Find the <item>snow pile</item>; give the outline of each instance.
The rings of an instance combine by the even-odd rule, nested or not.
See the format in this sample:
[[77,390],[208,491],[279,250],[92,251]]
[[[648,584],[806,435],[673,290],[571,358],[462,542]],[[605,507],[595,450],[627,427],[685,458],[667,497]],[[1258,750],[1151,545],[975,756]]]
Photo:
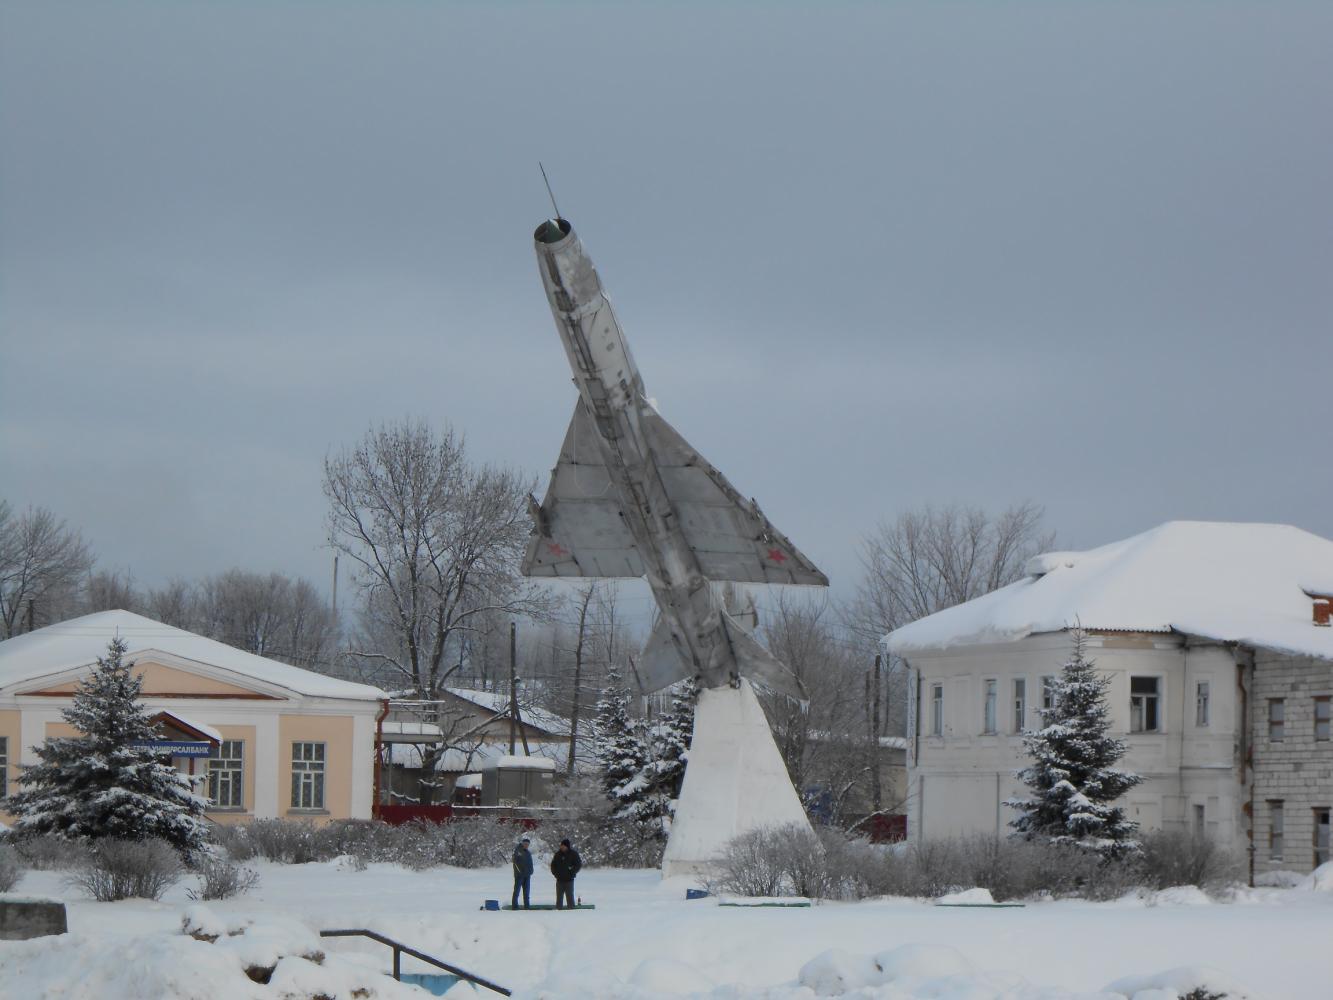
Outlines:
[[369,1000],[405,1000],[422,996],[415,988],[399,984],[383,972],[347,957],[326,955],[315,932],[295,921],[267,917],[263,923],[221,918],[205,906],[195,906],[186,911],[180,933],[161,932],[123,937],[107,935],[67,934],[7,944],[0,952],[0,995],[31,1000],[106,1000],[113,998],[159,997],[174,1000],[303,1000],[307,998],[364,996]]
[[1328,862],[1318,867],[1298,883],[1297,889],[1324,892],[1333,892],[1333,862]]
[[994,905],[995,901],[989,889],[981,888],[972,888],[940,896],[936,901],[937,905]]
[[1209,905],[1213,902],[1202,890],[1195,886],[1188,885],[1171,887],[1154,892],[1148,900],[1148,906],[1192,906]]
[[1105,987],[1113,996],[1117,994],[1136,1000],[1172,1000],[1196,990],[1202,990],[1208,993],[1225,996],[1227,1000],[1257,1000],[1257,995],[1245,989],[1233,979],[1218,970],[1204,966],[1182,966],[1153,975],[1128,977],[1118,980]]
[[900,654],[959,645],[1017,640],[1034,633],[1061,631],[1079,621],[1084,628],[1166,632],[1172,631],[1333,659],[1333,629],[1313,627],[1311,595],[1333,587],[1333,541],[1287,525],[1192,522],[1169,522],[1142,534],[1082,553],[1050,553],[1027,564],[1033,575],[977,599],[923,618],[888,635],[889,649]]
[[1093,994],[1031,984],[1018,973],[979,970],[956,949],[939,944],[909,944],[873,955],[853,954],[838,948],[823,952],[802,966],[795,982],[762,988],[737,984],[717,985],[696,969],[678,960],[662,958],[643,961],[626,983],[599,972],[554,977],[534,990],[515,994],[526,1000],[563,1000],[591,996],[631,1000],[651,1000],[685,996],[723,1000],[809,1000],[813,997],[850,998],[857,1000],[1175,1000],[1199,988],[1237,1000],[1258,1000],[1223,972],[1204,966],[1183,966],[1155,974],[1126,977]]

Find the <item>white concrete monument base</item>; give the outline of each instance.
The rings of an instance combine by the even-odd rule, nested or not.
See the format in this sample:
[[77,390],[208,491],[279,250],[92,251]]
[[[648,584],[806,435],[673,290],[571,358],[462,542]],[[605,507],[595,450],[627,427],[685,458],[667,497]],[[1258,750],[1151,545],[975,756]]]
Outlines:
[[682,788],[663,859],[663,877],[706,874],[729,840],[751,830],[797,823],[808,827],[808,821],[779,752],[762,709],[748,681],[741,679],[739,688],[704,689],[698,694],[692,740]]

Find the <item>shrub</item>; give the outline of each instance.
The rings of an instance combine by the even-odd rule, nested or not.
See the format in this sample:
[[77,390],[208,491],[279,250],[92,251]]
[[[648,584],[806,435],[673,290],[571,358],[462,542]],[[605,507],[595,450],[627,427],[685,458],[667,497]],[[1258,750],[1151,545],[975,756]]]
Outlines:
[[1192,885],[1202,888],[1215,888],[1241,880],[1243,864],[1241,857],[1224,849],[1213,839],[1180,831],[1157,831],[1141,837],[1143,851],[1140,863],[1143,884],[1159,889],[1183,885]]
[[186,890],[190,899],[203,901],[227,899],[249,891],[259,884],[259,875],[254,869],[243,867],[221,858],[204,858],[197,867],[195,873],[199,881],[198,888]]
[[0,893],[8,892],[14,888],[21,878],[23,873],[19,863],[19,856],[14,848],[6,844],[0,844]]
[[95,900],[105,902],[130,898],[159,899],[165,891],[178,881],[182,872],[182,864],[174,849],[164,841],[153,839],[138,841],[104,839],[97,842],[84,866],[68,878],[70,884],[83,890]]
[[710,889],[751,897],[774,897],[783,893],[786,883],[780,836],[787,828],[753,830],[732,839],[714,864],[712,877],[707,881]]
[[43,834],[15,837],[11,842],[21,862],[26,868],[34,870],[72,870],[80,867],[88,861],[89,849],[87,842],[66,839],[58,835]]

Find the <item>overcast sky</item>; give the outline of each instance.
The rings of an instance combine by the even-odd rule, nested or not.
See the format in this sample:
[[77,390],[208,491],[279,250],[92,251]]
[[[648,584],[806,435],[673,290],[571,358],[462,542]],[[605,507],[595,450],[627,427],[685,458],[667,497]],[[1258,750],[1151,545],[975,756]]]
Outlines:
[[836,594],[853,586],[858,538],[879,520],[926,501],[1000,507],[1036,500],[1065,547],[1092,547],[1177,518],[1282,521],[1333,537],[1333,58],[1333,3],[907,3],[4,3],[0,23],[0,497],[50,507],[86,533],[105,568],[128,570],[144,585],[236,567],[302,573],[327,586],[321,461],[377,423],[411,415],[464,430],[474,456],[547,478],[576,397],[537,275],[530,232],[550,211],[538,159],[608,286],[649,389],[666,417],[832,577]]

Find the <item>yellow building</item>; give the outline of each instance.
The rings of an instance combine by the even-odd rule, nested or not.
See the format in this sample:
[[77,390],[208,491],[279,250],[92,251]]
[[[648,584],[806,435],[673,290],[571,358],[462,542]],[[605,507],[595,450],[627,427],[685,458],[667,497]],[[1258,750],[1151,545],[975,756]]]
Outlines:
[[20,765],[37,763],[32,748],[50,738],[77,735],[62,717],[78,684],[117,635],[128,644],[126,657],[143,680],[141,700],[157,722],[165,747],[181,771],[197,776],[197,791],[210,799],[209,818],[223,823],[259,818],[370,818],[374,793],[376,724],[388,697],[377,688],[336,679],[253,654],[129,612],[116,610],[80,617],[0,642],[0,821],[13,820],[4,810],[4,797],[15,792]]

